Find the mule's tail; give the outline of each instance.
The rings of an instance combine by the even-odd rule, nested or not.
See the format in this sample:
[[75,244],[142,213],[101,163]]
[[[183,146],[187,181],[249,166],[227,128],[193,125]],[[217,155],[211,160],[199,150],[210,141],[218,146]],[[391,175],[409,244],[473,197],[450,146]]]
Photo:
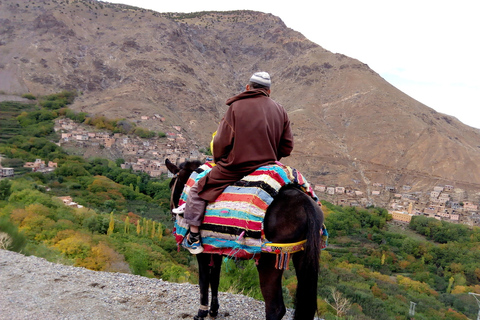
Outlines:
[[320,232],[323,222],[323,213],[318,205],[312,202],[304,205],[304,209],[307,215],[307,242],[305,246],[305,250],[298,255],[298,260],[295,265],[298,284],[297,283],[295,314],[294,319],[298,320],[313,319],[317,309],[317,287],[319,268],[319,263],[321,248],[321,237]]

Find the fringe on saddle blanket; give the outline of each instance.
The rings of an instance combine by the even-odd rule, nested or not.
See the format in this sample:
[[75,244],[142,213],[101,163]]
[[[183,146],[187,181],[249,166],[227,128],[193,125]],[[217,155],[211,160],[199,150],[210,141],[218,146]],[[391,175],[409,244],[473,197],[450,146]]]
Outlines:
[[[234,184],[227,187],[217,200],[208,204],[206,209],[206,213],[200,229],[204,252],[221,254],[236,258],[249,259],[253,258],[263,251],[273,252],[271,246],[267,246],[268,242],[263,233],[263,222],[267,208],[282,186],[293,183],[299,186],[318,203],[318,199],[310,185],[297,170],[277,162],[276,165],[263,166]],[[189,191],[193,184],[207,174],[213,168],[213,163],[206,163],[191,174],[180,199],[179,205],[183,204],[187,199]],[[184,218],[177,215],[174,230],[177,243],[180,244],[187,233],[189,227]],[[326,247],[326,239],[328,235],[324,227],[321,232],[323,237],[322,246]]]

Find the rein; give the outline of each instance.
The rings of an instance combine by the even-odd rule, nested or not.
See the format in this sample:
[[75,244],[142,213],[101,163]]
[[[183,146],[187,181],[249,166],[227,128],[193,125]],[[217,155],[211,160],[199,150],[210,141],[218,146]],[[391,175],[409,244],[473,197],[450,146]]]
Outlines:
[[179,173],[175,174],[173,178],[175,178],[175,181],[171,189],[172,190],[170,200],[170,204],[171,208],[176,208],[175,204],[173,199],[175,191],[174,193],[174,191],[176,187],[176,185],[178,181],[178,174]]

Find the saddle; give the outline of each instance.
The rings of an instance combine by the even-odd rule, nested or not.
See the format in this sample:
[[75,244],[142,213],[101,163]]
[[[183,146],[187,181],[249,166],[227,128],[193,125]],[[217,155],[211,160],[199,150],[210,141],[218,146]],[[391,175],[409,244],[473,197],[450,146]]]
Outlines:
[[[200,230],[205,253],[214,253],[242,259],[252,259],[263,251],[270,251],[271,247],[263,232],[263,223],[266,211],[281,187],[287,184],[294,184],[298,186],[318,203],[318,199],[310,185],[297,170],[277,162],[275,165],[262,166],[252,173],[226,188],[222,194],[214,201],[207,204],[206,211]],[[204,176],[210,171],[214,164],[207,162],[192,173],[185,186],[178,205],[186,202],[189,191],[193,184]],[[177,215],[173,232],[179,245],[190,228],[182,216]]]

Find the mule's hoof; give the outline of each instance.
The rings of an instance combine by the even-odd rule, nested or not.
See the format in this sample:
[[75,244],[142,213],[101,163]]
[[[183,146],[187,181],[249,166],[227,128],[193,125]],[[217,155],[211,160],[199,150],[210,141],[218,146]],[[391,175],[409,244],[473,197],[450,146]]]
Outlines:
[[216,317],[218,315],[218,311],[219,307],[218,298],[214,297],[213,296],[210,307],[209,314],[212,317]]
[[218,315],[218,311],[219,307],[218,302],[215,306],[212,302],[211,309],[209,311],[209,315],[214,318]]
[[208,315],[208,310],[203,310],[199,309],[198,312],[198,313],[194,318],[194,320],[204,320]]

